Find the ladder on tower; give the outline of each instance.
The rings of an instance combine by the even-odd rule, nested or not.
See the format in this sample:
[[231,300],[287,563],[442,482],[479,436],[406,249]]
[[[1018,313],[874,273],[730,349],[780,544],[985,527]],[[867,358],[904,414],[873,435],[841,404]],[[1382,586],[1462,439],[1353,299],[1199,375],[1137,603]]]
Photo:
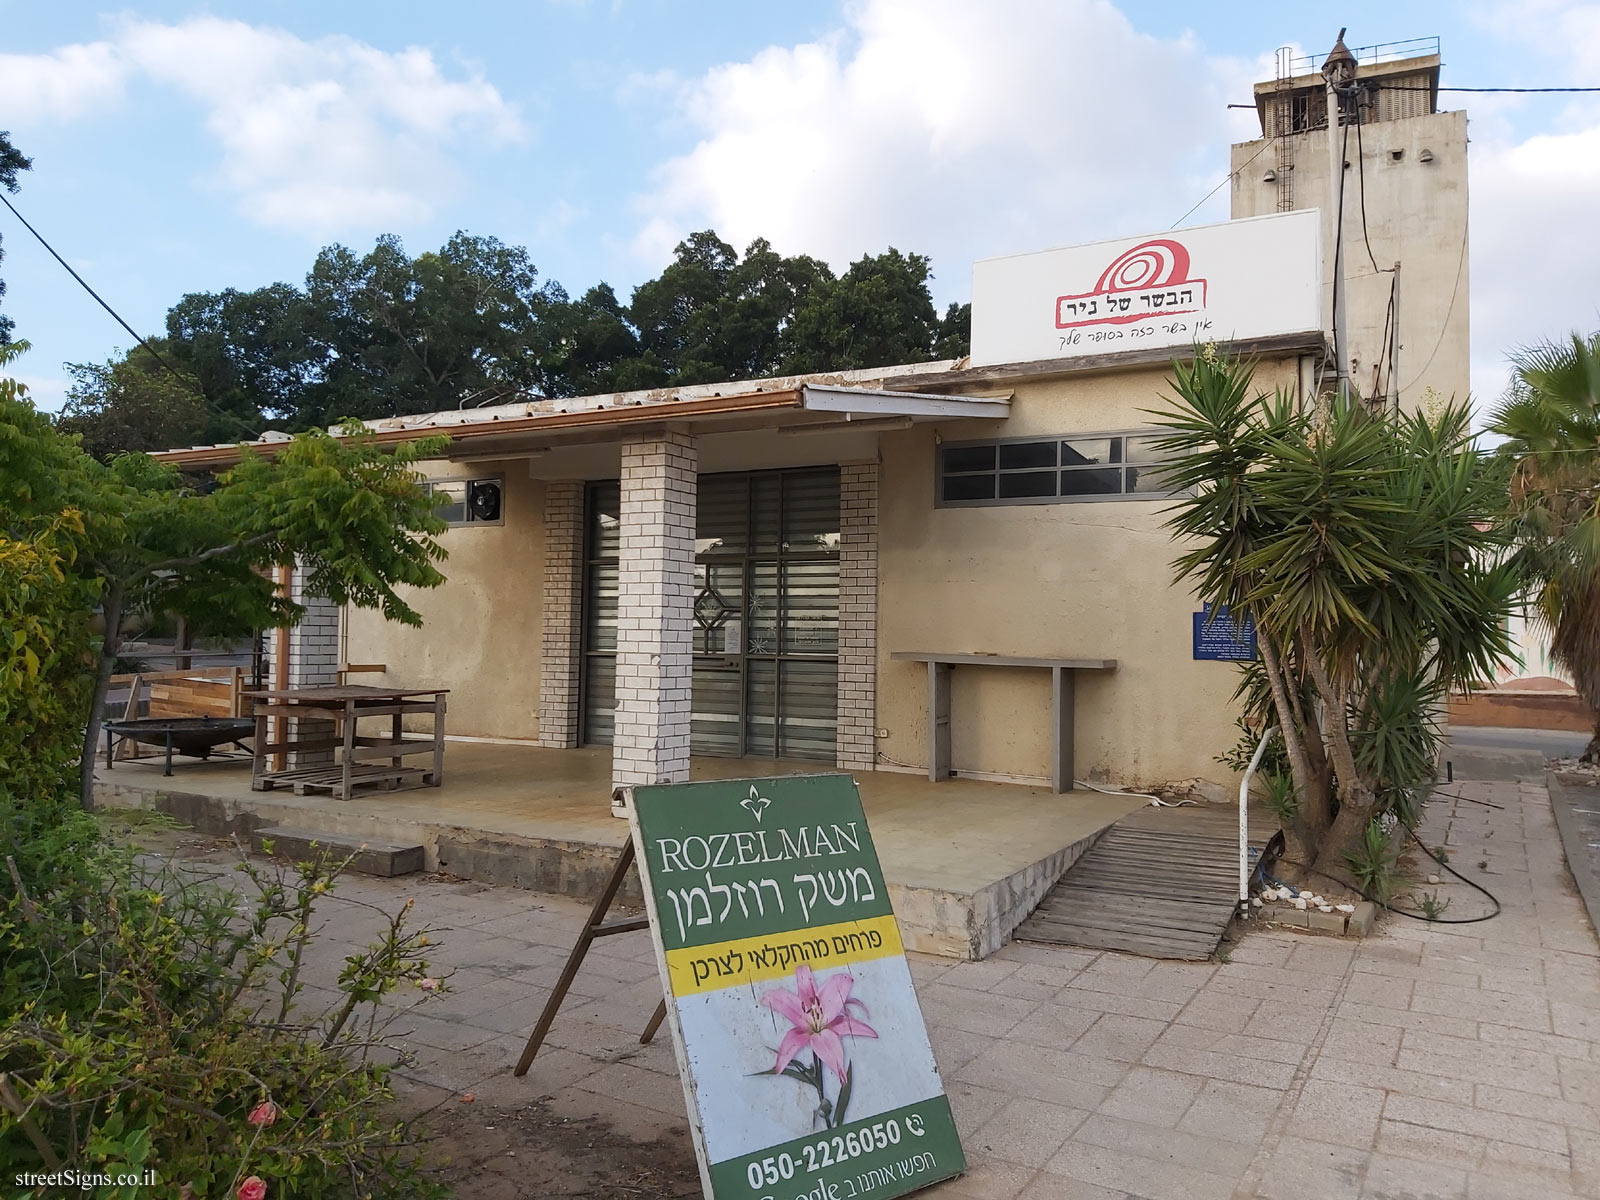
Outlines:
[[1282,47],[1277,52],[1276,90],[1273,107],[1273,123],[1271,134],[1274,138],[1277,197],[1277,207],[1280,212],[1292,211],[1294,207],[1293,170],[1294,166],[1292,138],[1293,128],[1292,47]]

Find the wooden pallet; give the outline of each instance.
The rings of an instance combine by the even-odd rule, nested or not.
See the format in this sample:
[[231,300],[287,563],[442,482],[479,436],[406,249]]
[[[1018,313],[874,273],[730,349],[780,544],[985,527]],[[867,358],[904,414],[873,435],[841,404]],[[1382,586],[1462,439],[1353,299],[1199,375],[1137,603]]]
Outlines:
[[[259,790],[267,790],[279,786],[291,787],[296,795],[324,792],[335,794],[343,787],[344,769],[342,765],[335,764],[295,768],[267,773],[260,779]],[[424,786],[431,782],[431,771],[421,768],[374,764],[354,764],[351,769],[352,788],[363,785],[386,784],[391,788]]]
[[[1140,808],[1112,826],[1068,871],[1014,935],[1020,940],[1128,952],[1156,958],[1202,960],[1213,955],[1234,912],[1238,896],[1238,810],[1227,806],[1175,808]],[[1252,812],[1250,844],[1260,847],[1277,825]]]

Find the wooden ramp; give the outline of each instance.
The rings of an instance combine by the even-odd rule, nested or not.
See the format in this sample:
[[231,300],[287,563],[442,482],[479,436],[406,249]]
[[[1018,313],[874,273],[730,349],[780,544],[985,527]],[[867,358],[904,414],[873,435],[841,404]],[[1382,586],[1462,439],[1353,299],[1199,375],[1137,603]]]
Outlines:
[[[1037,909],[1014,933],[1018,940],[1129,952],[1156,958],[1198,960],[1209,958],[1216,950],[1235,909],[1238,895],[1238,809],[1220,805],[1139,809],[1112,825],[1047,894]],[[1251,812],[1251,844],[1259,848],[1278,826]]]

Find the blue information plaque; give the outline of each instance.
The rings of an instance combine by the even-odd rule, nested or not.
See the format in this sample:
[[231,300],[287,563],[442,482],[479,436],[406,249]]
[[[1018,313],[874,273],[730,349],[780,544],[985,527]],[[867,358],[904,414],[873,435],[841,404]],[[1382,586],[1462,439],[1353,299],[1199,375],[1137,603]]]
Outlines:
[[1212,604],[1206,603],[1202,612],[1193,613],[1193,659],[1198,660],[1227,661],[1252,661],[1259,657],[1255,619],[1253,615],[1247,615],[1241,619],[1233,617],[1225,605],[1213,611]]

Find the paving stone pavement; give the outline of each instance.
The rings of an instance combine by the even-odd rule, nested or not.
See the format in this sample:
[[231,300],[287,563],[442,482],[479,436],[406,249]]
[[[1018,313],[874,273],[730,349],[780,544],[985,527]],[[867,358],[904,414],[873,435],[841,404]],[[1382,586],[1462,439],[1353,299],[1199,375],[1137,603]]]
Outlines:
[[[1225,963],[1188,964],[1014,943],[980,964],[912,956],[917,988],[972,1169],[931,1193],[955,1197],[1097,1200],[1528,1200],[1600,1196],[1600,946],[1567,874],[1545,789],[1530,783],[1454,783],[1429,802],[1422,837],[1499,896],[1505,912],[1487,923],[1442,925],[1385,916],[1375,936],[1357,942],[1270,929],[1245,933]],[[660,995],[650,941],[640,932],[597,942],[528,1077],[509,1073],[587,910],[579,903],[509,888],[354,877],[341,882],[307,976],[315,987],[331,985],[342,957],[377,925],[376,913],[337,897],[391,907],[415,895],[417,916],[437,929],[439,970],[451,970],[450,989],[400,1018],[418,1061],[405,1072],[417,1090],[469,1091],[494,1104],[548,1095],[598,1113],[642,1137],[685,1128],[681,1091],[666,1034],[646,1048],[636,1042]],[[1487,903],[1463,884],[1433,886],[1452,920],[1486,911]]]

